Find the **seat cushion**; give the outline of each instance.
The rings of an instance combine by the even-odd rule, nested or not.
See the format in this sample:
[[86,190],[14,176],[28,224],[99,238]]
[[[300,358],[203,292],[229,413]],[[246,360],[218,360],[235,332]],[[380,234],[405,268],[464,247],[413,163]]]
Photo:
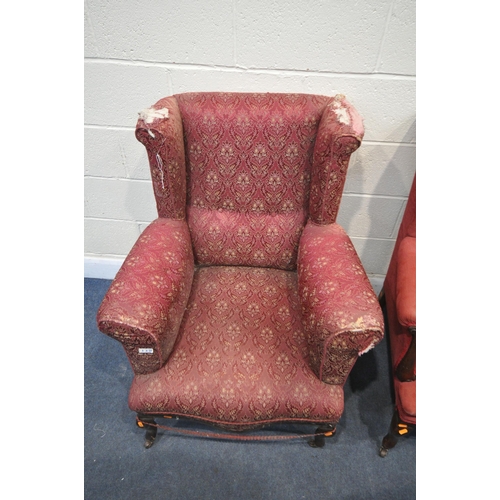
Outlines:
[[129,406],[134,411],[146,413],[160,413],[198,418],[230,430],[243,430],[281,421],[298,421],[314,423],[339,422],[344,406],[342,386],[322,383],[310,369],[307,359],[307,346],[300,317],[300,307],[297,292],[296,272],[265,268],[216,266],[196,269],[191,294],[177,342],[171,355],[164,367],[152,374],[135,376],[129,395]]

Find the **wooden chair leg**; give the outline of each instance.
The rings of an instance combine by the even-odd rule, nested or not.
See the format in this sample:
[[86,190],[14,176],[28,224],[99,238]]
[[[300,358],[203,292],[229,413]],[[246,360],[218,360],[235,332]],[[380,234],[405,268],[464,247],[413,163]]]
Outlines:
[[415,428],[414,425],[407,424],[400,419],[397,409],[395,409],[391,420],[389,431],[383,439],[382,444],[379,451],[379,455],[384,458],[387,454],[389,449],[393,448],[398,443],[399,437],[403,435],[407,435],[411,430]]
[[336,431],[336,424],[326,424],[319,426],[316,430],[316,436],[312,439],[307,442],[311,447],[320,448],[324,447],[325,443],[325,437],[330,437],[334,435]]
[[383,439],[382,444],[379,451],[379,455],[384,458],[387,454],[389,449],[393,448],[397,444],[399,437],[397,430],[397,425],[399,421],[399,415],[396,409],[393,414],[388,432]]
[[141,414],[137,414],[137,418],[136,422],[139,427],[146,429],[145,447],[150,448],[154,443],[157,433],[157,428],[156,423],[153,417],[147,415]]

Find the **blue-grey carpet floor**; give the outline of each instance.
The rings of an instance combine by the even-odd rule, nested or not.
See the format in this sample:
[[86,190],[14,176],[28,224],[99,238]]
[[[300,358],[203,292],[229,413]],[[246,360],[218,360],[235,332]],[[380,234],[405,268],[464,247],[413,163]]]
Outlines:
[[[358,360],[345,386],[345,410],[334,437],[326,440],[325,448],[311,448],[305,438],[286,441],[231,441],[195,437],[159,430],[157,439],[151,449],[144,448],[144,431],[135,426],[135,415],[127,406],[128,389],[134,376],[121,344],[97,331],[95,315],[111,280],[85,279],[85,334],[84,345],[85,379],[84,402],[85,406],[84,435],[85,499],[90,500],[137,500],[141,499],[218,500],[248,499],[265,500],[395,499],[406,500],[416,498],[416,434],[405,437],[382,459],[378,454],[379,446],[388,429],[393,409],[393,398],[389,373],[388,348],[385,340]],[[314,428],[286,426],[278,426],[267,431],[258,431],[262,435],[296,432],[314,432]],[[167,424],[183,429],[210,429],[193,423],[175,419]]]

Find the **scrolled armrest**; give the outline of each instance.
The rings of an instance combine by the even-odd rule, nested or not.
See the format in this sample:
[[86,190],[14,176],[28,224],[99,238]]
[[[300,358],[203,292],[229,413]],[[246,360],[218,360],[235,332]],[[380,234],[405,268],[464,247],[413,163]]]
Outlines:
[[194,270],[194,262],[188,227],[185,221],[159,218],[152,222],[141,235],[131,250],[106,294],[97,313],[98,328],[104,333],[121,342],[136,374],[150,373],[159,369],[164,363],[172,351],[179,329],[190,292]]
[[340,225],[332,224],[319,226],[308,222],[304,230],[299,244],[298,267],[298,283],[305,331],[308,338],[309,352],[309,362],[312,369],[322,381],[332,384],[344,384],[358,356],[366,352],[382,340],[384,329],[383,316],[376,296],[350,239]]

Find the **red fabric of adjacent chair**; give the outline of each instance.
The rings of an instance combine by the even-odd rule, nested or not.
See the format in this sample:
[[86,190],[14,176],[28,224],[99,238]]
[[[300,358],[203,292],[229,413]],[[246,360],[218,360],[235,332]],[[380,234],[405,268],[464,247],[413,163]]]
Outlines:
[[[276,422],[317,424],[320,433],[332,434],[344,410],[343,385],[358,356],[375,346],[383,338],[383,316],[376,297],[350,239],[336,221],[350,155],[359,147],[364,133],[361,117],[343,96],[263,93],[201,93],[179,94],[165,98],[140,114],[135,135],[146,146],[159,217],[144,230],[122,265],[103,300],[97,316],[99,330],[122,343],[135,374],[129,395],[129,406],[137,415],[138,425],[146,429],[146,447],[153,445],[159,417],[187,417],[211,424],[228,432],[252,429]],[[311,445],[323,446],[322,436],[316,436]]]
[[395,398],[395,409],[388,434],[384,437],[380,451],[380,456],[386,456],[389,449],[396,445],[400,436],[407,434],[415,428],[416,424],[416,175],[412,184],[407,203],[380,298],[382,303],[386,308]]

